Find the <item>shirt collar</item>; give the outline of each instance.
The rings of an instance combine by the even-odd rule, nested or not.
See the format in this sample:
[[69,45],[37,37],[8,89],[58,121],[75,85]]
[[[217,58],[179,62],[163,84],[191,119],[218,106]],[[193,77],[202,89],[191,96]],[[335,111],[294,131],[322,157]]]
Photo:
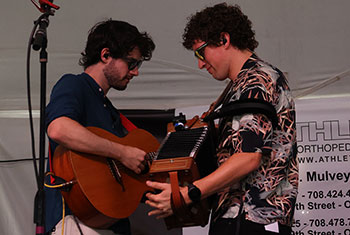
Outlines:
[[103,89],[99,86],[97,82],[88,74],[84,72],[83,74],[82,72],[82,75],[86,80],[89,85],[96,94],[104,98],[105,96]]

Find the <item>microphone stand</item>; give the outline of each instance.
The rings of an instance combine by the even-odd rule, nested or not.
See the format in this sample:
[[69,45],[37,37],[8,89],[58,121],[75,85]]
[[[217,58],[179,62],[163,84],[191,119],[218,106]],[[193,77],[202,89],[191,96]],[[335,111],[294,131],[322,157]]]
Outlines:
[[40,114],[39,156],[39,170],[37,182],[38,184],[38,190],[35,196],[34,203],[34,222],[36,225],[36,235],[45,235],[45,193],[44,189],[45,167],[45,140],[46,136],[45,131],[45,121],[46,99],[46,92],[47,68],[48,54],[46,50],[48,41],[47,38],[47,32],[46,30],[49,24],[49,16],[54,15],[54,11],[50,8],[53,6],[52,1],[47,3],[40,1],[41,5],[38,9],[42,12],[44,12],[34,24],[39,24],[39,28],[32,40],[33,49],[37,51],[41,49],[40,53],[40,57],[39,61],[41,66],[40,71]]
[[39,163],[38,186],[38,190],[35,197],[34,206],[34,222],[36,225],[36,235],[44,235],[45,231],[45,200],[44,183],[45,161],[45,120],[46,98],[46,81],[47,77],[46,75],[47,61],[48,55],[46,50],[47,46],[47,40],[46,29],[48,25],[48,21],[49,13],[44,13],[44,15],[41,19],[39,23],[39,28],[33,41],[33,49],[38,51],[41,47],[40,56],[40,79],[41,83],[40,88],[40,117],[39,156]]

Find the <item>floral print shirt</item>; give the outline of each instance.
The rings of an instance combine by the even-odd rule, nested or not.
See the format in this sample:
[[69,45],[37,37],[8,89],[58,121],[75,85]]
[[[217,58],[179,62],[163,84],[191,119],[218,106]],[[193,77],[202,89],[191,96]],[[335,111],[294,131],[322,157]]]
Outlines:
[[233,101],[248,99],[257,99],[272,104],[277,113],[278,125],[274,128],[271,122],[264,114],[246,114],[227,117],[220,120],[219,127],[220,138],[217,153],[218,165],[220,165],[235,153],[246,152],[257,152],[262,153],[262,159],[259,168],[248,175],[239,182],[218,193],[217,207],[213,212],[213,218],[235,218],[238,214],[241,202],[243,201],[242,209],[247,220],[262,224],[277,222],[291,226],[297,194],[298,182],[298,165],[296,157],[296,147],[295,106],[285,77],[282,72],[273,66],[263,61],[253,54],[246,62],[239,73],[224,101],[223,105]]

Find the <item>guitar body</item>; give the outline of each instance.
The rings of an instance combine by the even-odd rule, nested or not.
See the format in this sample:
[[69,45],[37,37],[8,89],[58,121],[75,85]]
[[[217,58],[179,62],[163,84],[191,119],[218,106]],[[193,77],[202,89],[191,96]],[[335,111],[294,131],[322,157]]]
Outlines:
[[[68,192],[61,191],[66,203],[74,214],[85,224],[94,228],[107,228],[121,218],[125,218],[131,215],[136,209],[146,191],[153,191],[145,183],[149,177],[149,173],[141,175],[135,173],[124,166],[118,167],[121,177],[123,186],[114,178],[109,166],[106,158],[98,156],[74,151],[58,146],[54,154],[53,161],[53,170],[56,176],[60,177],[67,181],[76,181]],[[93,127],[88,127],[88,129],[97,135],[112,141],[125,145],[136,147],[143,150],[147,153],[157,151],[159,144],[158,140],[147,131],[140,129],[136,129],[130,132],[125,138],[120,138],[109,132],[99,128]]]

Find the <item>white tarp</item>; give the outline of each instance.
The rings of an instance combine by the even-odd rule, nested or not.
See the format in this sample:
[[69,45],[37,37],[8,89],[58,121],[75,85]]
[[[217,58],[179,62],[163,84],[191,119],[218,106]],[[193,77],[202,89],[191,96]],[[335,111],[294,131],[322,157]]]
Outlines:
[[[164,109],[209,104],[219,93],[225,84],[213,80],[206,72],[198,69],[192,52],[185,50],[181,44],[183,30],[188,16],[205,7],[222,1],[207,0],[199,1],[188,1],[184,0],[172,1],[150,0],[146,2],[135,0],[124,1],[118,0],[96,1],[92,0],[60,1],[53,1],[61,7],[50,19],[48,30],[48,50],[49,56],[47,93],[60,76],[65,73],[78,73],[82,70],[77,63],[86,41],[87,32],[96,22],[109,18],[124,20],[136,25],[140,30],[149,32],[157,45],[152,61],[143,65],[140,76],[133,80],[126,92],[110,92],[112,100],[119,108],[153,108]],[[296,95],[329,79],[335,83],[320,90],[312,95],[346,95],[350,87],[349,77],[350,63],[348,57],[350,46],[348,42],[350,35],[350,13],[350,2],[346,0],[313,0],[303,1],[287,0],[283,1],[277,0],[260,1],[254,0],[227,1],[239,4],[252,21],[259,45],[257,52],[263,59],[275,65],[288,74],[291,87]],[[0,92],[0,111],[27,109],[26,95],[25,68],[26,49],[33,24],[40,14],[29,0],[23,1],[3,1],[0,10],[0,27],[1,31],[0,62],[1,81]],[[32,83],[34,108],[39,110],[39,65],[37,52],[32,52]],[[333,77],[343,74],[338,81]]]

